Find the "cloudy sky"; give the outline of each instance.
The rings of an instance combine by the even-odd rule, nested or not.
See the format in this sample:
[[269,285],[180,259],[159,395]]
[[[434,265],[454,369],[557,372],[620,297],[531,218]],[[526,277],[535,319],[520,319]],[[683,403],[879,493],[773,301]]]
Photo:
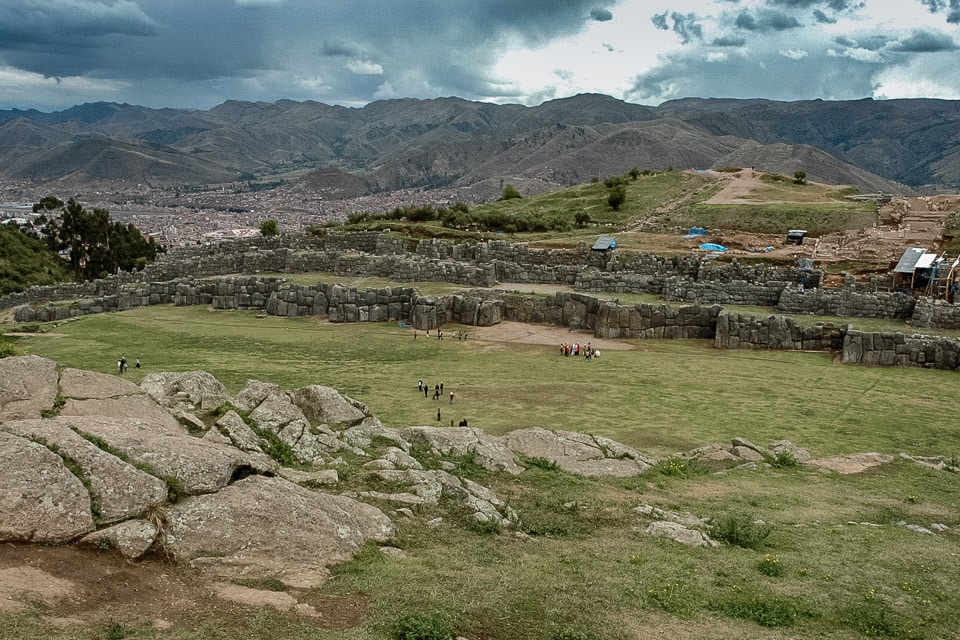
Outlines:
[[457,96],[473,100],[532,104],[585,92],[598,92],[650,106],[679,96],[761,98],[782,100],[929,97],[960,100],[960,0],[0,0],[0,108],[62,109],[79,103],[104,100],[156,107],[208,108],[229,99],[273,101],[284,98],[357,106],[384,98]]

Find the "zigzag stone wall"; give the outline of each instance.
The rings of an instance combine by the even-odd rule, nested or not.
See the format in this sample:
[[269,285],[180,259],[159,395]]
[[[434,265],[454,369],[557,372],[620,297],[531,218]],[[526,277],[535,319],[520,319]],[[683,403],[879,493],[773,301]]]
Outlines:
[[415,328],[432,329],[449,324],[492,326],[504,320],[546,324],[587,331],[599,338],[642,339],[692,339],[713,340],[716,347],[732,349],[808,350],[841,352],[844,363],[889,366],[911,366],[955,370],[960,362],[960,340],[926,336],[907,336],[901,333],[866,333],[832,325],[800,326],[792,319],[774,315],[758,317],[729,312],[718,305],[677,307],[661,303],[653,304],[621,305],[579,293],[558,293],[552,296],[535,296],[501,291],[475,290],[449,296],[424,296],[412,287],[395,286],[363,290],[337,284],[297,285],[278,278],[237,277],[212,280],[186,280],[133,285],[118,294],[37,309],[22,307],[15,316],[21,322],[59,320],[87,314],[129,309],[153,304],[210,305],[218,309],[260,310],[275,316],[327,315],[332,322],[366,322],[409,321]]

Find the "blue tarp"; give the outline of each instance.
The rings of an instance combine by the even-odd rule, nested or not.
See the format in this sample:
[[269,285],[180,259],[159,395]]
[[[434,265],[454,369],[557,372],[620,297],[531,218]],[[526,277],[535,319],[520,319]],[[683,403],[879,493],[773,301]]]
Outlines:
[[681,236],[686,239],[689,239],[706,235],[707,231],[705,228],[691,227],[686,235]]
[[708,251],[717,251],[722,252],[727,250],[727,248],[721,245],[713,243],[705,243],[701,244],[699,248]]

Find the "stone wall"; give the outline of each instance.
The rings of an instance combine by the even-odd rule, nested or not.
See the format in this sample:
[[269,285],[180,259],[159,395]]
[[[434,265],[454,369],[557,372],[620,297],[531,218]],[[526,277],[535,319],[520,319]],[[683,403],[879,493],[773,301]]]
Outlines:
[[935,300],[928,298],[921,298],[917,300],[909,321],[909,325],[920,328],[960,329],[960,305],[952,304],[942,300]]
[[719,348],[735,349],[839,351],[843,346],[847,330],[847,326],[837,327],[830,323],[811,326],[800,326],[791,318],[773,315],[759,318],[752,315],[745,315],[724,310],[718,314],[716,323],[715,346]]
[[715,281],[692,281],[687,279],[669,278],[664,283],[662,294],[663,300],[705,305],[741,305],[773,307],[779,303],[783,291],[789,283],[774,280],[757,282],[741,280]]
[[790,286],[783,290],[776,308],[779,313],[798,315],[810,315],[891,319],[909,319],[913,315],[915,302],[909,293],[895,292],[875,292],[863,291],[854,286],[845,286],[839,289],[827,288],[808,289],[797,286]]
[[851,330],[847,334],[842,351],[842,360],[844,364],[855,364],[889,366],[909,366],[951,370],[956,370],[960,359],[960,340],[950,338],[916,335],[906,335],[902,333],[869,333]]
[[[143,306],[142,297],[170,295],[151,291],[156,284],[235,274],[328,272],[349,277],[377,277],[399,282],[448,282],[473,287],[489,287],[501,283],[566,285],[586,294],[606,292],[660,295],[664,300],[697,305],[747,305],[774,308],[781,314],[903,319],[919,327],[960,328],[960,306],[922,301],[918,308],[908,292],[878,292],[876,282],[858,287],[850,277],[841,289],[819,288],[822,272],[759,264],[711,261],[695,255],[659,256],[648,254],[628,256],[615,252],[593,252],[582,244],[574,250],[531,249],[527,244],[498,240],[452,243],[436,239],[413,240],[384,233],[329,231],[322,236],[288,235],[185,248],[164,256],[140,273],[124,273],[87,283],[35,288],[0,298],[0,308],[67,300],[78,301],[66,311],[61,304],[47,314],[38,311],[37,319],[100,310],[114,310]],[[261,308],[258,302],[237,298],[235,308]],[[272,290],[237,294],[268,298]],[[552,318],[556,310],[545,308],[536,313]],[[194,295],[188,285],[182,295]],[[436,322],[454,312],[445,311]],[[228,301],[211,302],[216,307]]]
[[279,278],[234,277],[210,280],[185,280],[129,285],[116,294],[74,301],[67,305],[51,305],[37,309],[22,307],[14,316],[18,322],[51,321],[95,313],[125,310],[155,304],[210,305],[218,309],[262,310],[270,315],[290,317],[328,315],[330,322],[370,322],[407,321],[419,329],[434,329],[450,324],[489,326],[505,321],[547,324],[586,331],[599,338],[640,339],[711,339],[718,348],[741,349],[802,350],[842,352],[843,363],[888,366],[914,366],[954,370],[960,361],[960,340],[926,336],[907,336],[901,333],[867,333],[827,324],[800,326],[791,318],[773,315],[759,317],[730,312],[717,305],[676,307],[665,304],[621,305],[579,293],[558,293],[549,297],[479,289],[448,296],[424,296],[412,287],[394,286],[363,290],[338,284],[297,285]]
[[715,336],[717,318],[721,308],[717,306],[708,307],[696,305],[681,307],[675,307],[664,304],[641,304],[626,306],[605,302],[600,306],[597,316],[597,324],[594,332],[597,337],[606,338],[635,339],[711,339]]

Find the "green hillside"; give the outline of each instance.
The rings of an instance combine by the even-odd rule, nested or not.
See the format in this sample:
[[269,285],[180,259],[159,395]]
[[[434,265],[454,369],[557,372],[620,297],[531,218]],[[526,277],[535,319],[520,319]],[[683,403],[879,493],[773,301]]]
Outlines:
[[44,243],[4,224],[0,229],[0,295],[21,291],[35,285],[50,285],[70,280],[69,266],[46,247]]

